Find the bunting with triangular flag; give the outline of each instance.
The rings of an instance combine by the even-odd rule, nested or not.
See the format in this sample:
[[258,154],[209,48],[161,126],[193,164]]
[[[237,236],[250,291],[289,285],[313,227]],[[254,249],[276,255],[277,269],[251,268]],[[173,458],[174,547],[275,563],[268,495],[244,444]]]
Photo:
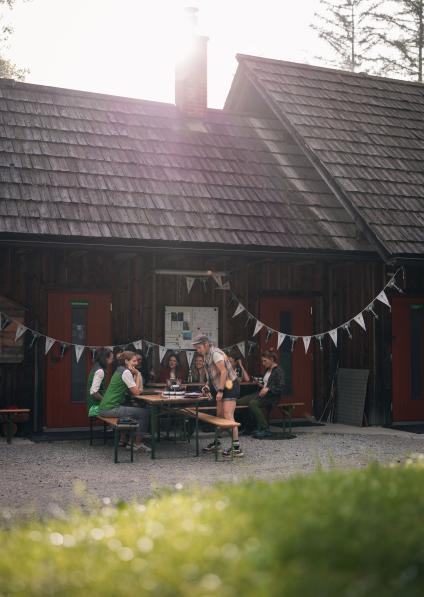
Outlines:
[[189,367],[191,367],[193,360],[195,352],[194,350],[185,350],[188,364]]
[[264,324],[258,320],[256,320],[255,328],[252,336],[254,337],[264,326]]
[[245,310],[244,306],[240,303],[239,303],[232,317],[234,318],[244,311]]
[[311,337],[309,336],[303,336],[304,347],[305,349],[305,355],[308,351],[311,339]]
[[136,350],[142,350],[142,340],[137,340],[133,342],[133,345]]
[[76,345],[74,346],[75,350],[75,355],[77,363],[78,363],[83,352],[84,352],[85,346],[81,345]]
[[167,348],[160,345],[159,346],[159,359],[162,364],[163,359],[166,354],[168,349]]
[[45,338],[45,355],[46,355],[54,344],[55,343],[55,339],[47,336]]
[[187,276],[186,278],[187,292],[189,295],[190,293],[196,278]]
[[278,332],[277,351],[283,343],[286,336],[287,335],[281,332]]
[[236,345],[241,354],[242,354],[243,358],[245,358],[245,342],[243,341],[236,344]]
[[330,329],[329,334],[331,338],[334,343],[334,344],[337,348],[338,331],[337,327],[336,329],[331,330]]
[[366,327],[362,312],[361,312],[353,318],[365,331],[366,329]]
[[28,328],[25,326],[21,324],[18,324],[17,327],[15,337],[15,341],[16,341],[26,332]]

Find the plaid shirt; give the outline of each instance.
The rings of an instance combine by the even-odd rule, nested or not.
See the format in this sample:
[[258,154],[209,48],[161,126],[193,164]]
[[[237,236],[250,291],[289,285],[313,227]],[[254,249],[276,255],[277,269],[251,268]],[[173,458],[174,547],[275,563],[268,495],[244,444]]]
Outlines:
[[211,345],[209,353],[205,355],[205,367],[208,375],[209,381],[217,392],[220,386],[221,373],[214,361],[214,355],[221,355],[223,358],[224,365],[226,369],[226,380],[236,381],[237,375],[232,366],[228,358],[222,350],[215,346]]

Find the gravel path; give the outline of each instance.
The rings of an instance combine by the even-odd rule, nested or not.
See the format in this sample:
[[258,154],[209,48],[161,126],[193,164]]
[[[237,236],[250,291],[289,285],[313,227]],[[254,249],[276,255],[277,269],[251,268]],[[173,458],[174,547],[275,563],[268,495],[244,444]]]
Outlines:
[[[326,469],[337,467],[342,468],[362,467],[373,461],[384,463],[401,462],[411,453],[424,452],[424,436],[370,428],[369,432],[352,428],[335,429],[324,427],[296,429],[297,437],[291,440],[255,440],[249,437],[241,439],[245,457],[231,462],[214,462],[214,455],[202,455],[198,458],[193,457],[194,445],[179,443],[176,447],[172,442],[162,441],[158,448],[158,460],[152,461],[146,453],[137,453],[133,464],[125,461],[130,454],[121,449],[120,458],[124,461],[117,465],[113,464],[113,449],[111,444],[104,446],[100,443],[91,447],[84,441],[57,441],[53,443],[33,443],[28,440],[17,439],[10,445],[0,440],[0,509],[21,512],[36,511],[43,513],[74,503],[83,503],[87,498],[74,492],[75,484],[85,484],[88,493],[101,499],[106,498],[128,500],[132,498],[144,499],[164,487],[203,485],[221,481],[231,482],[254,477],[268,480],[313,472],[319,465]],[[210,440],[210,436],[202,435],[201,446]]]

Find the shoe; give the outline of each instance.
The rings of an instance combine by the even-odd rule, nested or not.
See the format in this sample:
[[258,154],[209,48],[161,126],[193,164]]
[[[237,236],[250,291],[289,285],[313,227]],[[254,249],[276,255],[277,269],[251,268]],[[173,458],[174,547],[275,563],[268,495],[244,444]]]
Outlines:
[[272,432],[268,430],[264,429],[260,430],[258,430],[252,433],[252,437],[256,439],[262,439],[270,437],[272,437]]
[[[150,447],[147,445],[143,443],[137,445],[135,444],[134,443],[133,450],[134,452],[141,451],[143,451],[149,453],[152,451]],[[131,448],[132,447],[128,444],[126,447],[127,450],[130,450]]]
[[224,458],[239,457],[243,457],[244,455],[243,451],[242,451],[241,447],[239,448],[234,448],[232,449],[230,448],[226,450],[222,451],[222,457]]
[[[205,453],[215,452],[215,441],[212,442],[207,445],[207,446],[202,449],[202,452]],[[217,443],[218,450],[222,449],[221,448],[221,443],[219,440]]]

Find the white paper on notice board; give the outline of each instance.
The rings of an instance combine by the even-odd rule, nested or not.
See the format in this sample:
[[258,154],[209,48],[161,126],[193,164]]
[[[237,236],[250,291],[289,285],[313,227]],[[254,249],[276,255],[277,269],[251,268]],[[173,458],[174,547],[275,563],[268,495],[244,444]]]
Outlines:
[[195,307],[173,306],[165,306],[165,346],[169,348],[192,349],[192,338],[199,333],[204,333],[208,335],[214,343],[218,344],[218,313],[219,311],[217,307]]

